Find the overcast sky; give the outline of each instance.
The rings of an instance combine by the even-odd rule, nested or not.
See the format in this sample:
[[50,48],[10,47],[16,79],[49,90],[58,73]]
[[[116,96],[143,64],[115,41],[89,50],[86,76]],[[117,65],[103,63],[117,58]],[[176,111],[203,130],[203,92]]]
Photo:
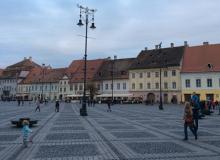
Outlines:
[[95,18],[96,30],[89,30],[89,34],[88,45],[88,59],[104,58],[115,55],[119,58],[132,57],[136,57],[140,51],[146,47],[151,49],[162,41],[162,47],[169,47],[171,42],[178,46],[183,45],[183,41],[188,41],[189,45],[199,45],[206,41],[213,43],[220,43],[220,0],[0,0],[0,69],[19,61],[26,57],[32,56],[33,60],[40,64],[44,63],[49,64],[53,67],[67,67],[73,59],[82,59],[84,54],[85,39],[78,35],[85,35],[85,27],[78,27],[79,11],[77,4],[96,9]]

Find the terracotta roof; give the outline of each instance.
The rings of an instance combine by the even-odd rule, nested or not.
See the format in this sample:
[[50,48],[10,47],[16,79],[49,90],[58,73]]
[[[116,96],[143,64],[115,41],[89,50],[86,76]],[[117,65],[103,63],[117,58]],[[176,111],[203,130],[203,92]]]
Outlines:
[[30,59],[25,59],[15,64],[11,65],[5,68],[8,69],[23,68],[34,67],[42,67]]
[[[70,65],[66,72],[69,77],[71,77],[70,83],[72,83],[83,82],[84,78],[84,60],[74,60]],[[87,81],[93,81],[95,75],[103,63],[104,61],[104,59],[98,59],[94,60],[87,60],[87,73],[86,75]]]
[[0,69],[0,77],[2,75],[3,71],[3,69]]
[[66,70],[66,68],[62,68],[50,69],[47,68],[43,69],[39,68],[35,68],[31,70],[26,79],[21,82],[22,84],[26,84],[41,83],[54,83],[59,82],[60,78],[61,80],[64,75]]
[[135,58],[125,58],[125,59],[107,60],[105,61],[97,73],[95,77],[96,80],[111,80],[112,78],[112,66],[113,68],[113,75],[114,79],[128,79],[129,77],[128,70],[132,64],[135,60]]
[[143,69],[158,68],[163,67],[180,66],[181,61],[184,53],[184,46],[179,46],[181,47],[175,47],[158,49],[148,50],[144,50],[140,52],[135,61],[131,66],[130,69]]
[[0,78],[5,79],[15,78],[19,75],[21,71],[29,71],[35,67],[36,67],[40,68],[41,66],[34,62],[30,59],[25,59],[15,64],[11,65],[7,67],[6,68],[3,72],[1,77]]
[[[184,55],[182,68],[181,72],[205,72],[216,71],[220,71],[220,44],[205,44],[207,45],[195,46],[191,47],[187,47],[185,50],[185,54]],[[210,69],[208,66],[209,63],[212,67]]]

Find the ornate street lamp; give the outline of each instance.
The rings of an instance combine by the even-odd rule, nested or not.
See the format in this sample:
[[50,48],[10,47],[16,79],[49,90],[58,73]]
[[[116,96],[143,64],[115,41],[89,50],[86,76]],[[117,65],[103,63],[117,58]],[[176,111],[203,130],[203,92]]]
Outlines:
[[42,91],[41,89],[42,93],[41,91],[41,102],[43,102],[44,96],[43,98],[43,93],[44,81],[43,83],[44,79],[44,74],[45,64],[42,64],[42,74],[41,87]]
[[[160,73],[160,99],[159,106],[159,110],[163,110],[163,106],[162,97],[162,85],[161,87],[162,81],[161,73],[162,71],[162,65],[161,67],[162,63],[158,64],[160,65],[160,71],[159,69]],[[162,56],[162,55],[161,52],[162,54],[162,49],[161,48],[162,42],[158,45],[159,47],[159,55]],[[162,59],[161,56],[160,59]]]
[[111,87],[112,91],[112,106],[114,103],[114,94],[113,96],[114,88],[114,65],[115,61],[117,58],[116,54],[115,56],[114,54],[114,59],[112,61],[112,72],[111,70],[112,76],[112,83]]
[[[88,7],[84,7],[80,5],[77,5],[77,6],[80,10],[80,18],[78,23],[77,24],[78,26],[82,26],[84,25],[83,22],[83,20],[86,26],[85,29],[86,27],[85,38],[85,46],[84,63],[84,88],[83,93],[82,108],[80,110],[80,115],[83,116],[87,116],[86,101],[86,83],[87,61],[87,41],[88,35],[87,37],[88,31],[88,25],[91,21],[91,25],[90,27],[91,29],[95,29],[96,28],[94,22],[94,13],[97,11],[94,9],[89,9]],[[89,15],[90,16],[92,17],[90,21],[89,19]],[[84,14],[84,17],[81,15]]]

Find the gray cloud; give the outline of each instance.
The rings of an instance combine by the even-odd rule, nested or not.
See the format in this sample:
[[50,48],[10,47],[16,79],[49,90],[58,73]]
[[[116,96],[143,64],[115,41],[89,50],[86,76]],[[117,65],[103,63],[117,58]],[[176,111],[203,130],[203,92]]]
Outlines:
[[109,1],[105,0],[33,0],[6,0],[0,2],[0,54],[1,56],[0,67],[4,67],[22,59],[25,56],[31,56],[39,63],[49,63],[55,67],[68,66],[72,59],[76,59],[83,58],[84,48],[84,38],[79,36],[85,34],[85,28],[79,28],[76,24],[79,17],[79,11],[76,5],[77,3],[98,9],[95,18],[97,29],[93,31],[89,30],[89,36],[96,39],[88,39],[88,56],[90,59],[95,58],[102,58],[116,54],[120,57],[135,57],[144,47],[153,48],[153,46],[163,40],[163,47],[168,47],[172,41],[177,45],[182,45],[185,40],[189,41],[190,45],[198,45],[205,41],[210,41],[210,43],[219,43],[220,39],[219,37],[220,19],[220,1],[216,0],[187,0],[183,1],[171,0],[159,0],[155,1],[137,0],[113,0]]

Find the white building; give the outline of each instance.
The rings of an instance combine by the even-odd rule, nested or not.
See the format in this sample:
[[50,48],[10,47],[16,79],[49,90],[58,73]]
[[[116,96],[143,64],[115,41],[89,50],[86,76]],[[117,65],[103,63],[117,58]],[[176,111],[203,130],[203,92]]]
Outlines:
[[194,91],[200,98],[200,100],[209,100],[220,101],[220,62],[219,64],[220,56],[220,44],[209,44],[206,41],[203,45],[199,46],[187,47],[185,51],[183,63],[181,72],[182,94],[182,100],[185,101],[190,101],[191,96]]

